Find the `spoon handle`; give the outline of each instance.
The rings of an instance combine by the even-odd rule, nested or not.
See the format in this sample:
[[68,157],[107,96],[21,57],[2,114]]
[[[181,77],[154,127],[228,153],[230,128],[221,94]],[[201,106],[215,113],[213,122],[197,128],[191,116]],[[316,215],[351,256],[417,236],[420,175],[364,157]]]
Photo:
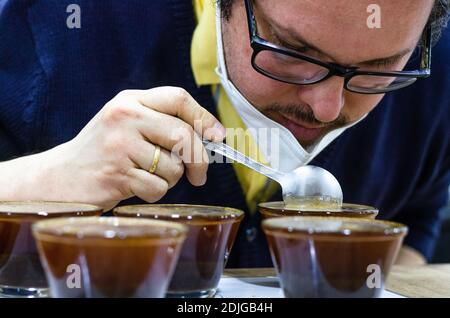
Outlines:
[[250,158],[230,147],[224,143],[219,143],[211,142],[207,140],[203,140],[203,143],[206,149],[217,153],[235,161],[246,166],[251,169],[256,171],[264,175],[269,178],[281,183],[284,173],[280,172],[258,162]]

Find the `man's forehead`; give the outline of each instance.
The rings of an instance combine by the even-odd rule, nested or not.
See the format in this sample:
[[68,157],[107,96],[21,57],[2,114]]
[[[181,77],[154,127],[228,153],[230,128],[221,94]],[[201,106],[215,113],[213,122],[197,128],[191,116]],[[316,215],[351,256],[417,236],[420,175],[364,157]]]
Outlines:
[[388,0],[376,1],[379,9],[380,28],[371,28],[368,23],[373,11],[369,10],[374,0],[279,0],[275,2],[268,0],[255,0],[255,6],[267,19],[269,23],[279,26],[284,34],[293,38],[297,35],[321,50],[328,53],[344,64],[368,60],[391,56],[414,47],[418,40],[425,25],[434,0],[422,0],[418,1],[404,0]]

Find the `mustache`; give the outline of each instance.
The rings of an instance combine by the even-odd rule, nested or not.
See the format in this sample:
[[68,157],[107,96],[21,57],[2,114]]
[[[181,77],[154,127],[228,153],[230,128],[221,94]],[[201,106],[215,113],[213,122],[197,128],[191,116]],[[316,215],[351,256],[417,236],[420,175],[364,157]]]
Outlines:
[[330,122],[324,123],[320,121],[315,118],[313,110],[309,106],[301,105],[287,104],[289,105],[272,104],[265,109],[267,111],[272,111],[277,112],[283,115],[286,115],[298,121],[315,126],[319,126],[325,128],[332,129],[339,128],[345,126],[350,123],[349,118],[345,115],[341,113],[334,121]]

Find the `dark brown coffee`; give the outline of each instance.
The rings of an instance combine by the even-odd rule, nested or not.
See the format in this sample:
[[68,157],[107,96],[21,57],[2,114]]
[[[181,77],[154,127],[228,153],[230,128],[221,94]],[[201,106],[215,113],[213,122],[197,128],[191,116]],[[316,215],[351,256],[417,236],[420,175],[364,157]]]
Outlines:
[[375,219],[378,213],[378,209],[370,206],[355,204],[343,203],[341,207],[326,207],[326,205],[308,206],[304,206],[286,205],[286,203],[282,201],[276,201],[274,202],[268,202],[259,204],[259,210],[264,219],[272,217],[295,216],[322,216],[341,217],[364,218],[368,218]]
[[151,220],[141,220],[126,218],[118,218],[104,217],[102,218],[77,218],[38,222],[34,227],[34,232],[50,286],[51,296],[58,297],[95,298],[100,297],[136,297],[157,298],[164,297],[184,240],[187,232],[187,228],[176,223]]
[[237,228],[243,216],[243,211],[227,208],[208,206],[182,205],[141,205],[135,206],[120,207],[114,210],[114,214],[118,216],[139,217],[174,221],[188,226],[189,232],[186,240],[183,246],[179,260],[168,290],[168,295],[176,297],[208,297],[214,294],[224,269],[225,258],[230,250],[237,232]]
[[88,216],[101,215],[102,209],[96,206],[82,204],[49,202],[0,202],[0,293],[6,296],[46,296],[41,294],[46,292],[47,284],[31,231],[32,224],[40,220],[70,216]]
[[278,272],[281,285],[286,297],[379,297],[383,289],[385,280],[397,255],[407,231],[406,226],[397,223],[351,218],[308,217],[287,217],[283,218],[273,218],[263,221],[263,227],[267,237],[273,260]]

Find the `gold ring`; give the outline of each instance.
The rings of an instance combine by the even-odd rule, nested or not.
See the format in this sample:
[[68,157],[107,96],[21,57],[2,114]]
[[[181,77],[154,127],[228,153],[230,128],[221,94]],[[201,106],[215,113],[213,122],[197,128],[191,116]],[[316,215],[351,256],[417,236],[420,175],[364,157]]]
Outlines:
[[156,171],[158,163],[160,159],[160,156],[161,150],[160,146],[156,146],[156,147],[152,163],[150,168],[149,171],[152,174]]

